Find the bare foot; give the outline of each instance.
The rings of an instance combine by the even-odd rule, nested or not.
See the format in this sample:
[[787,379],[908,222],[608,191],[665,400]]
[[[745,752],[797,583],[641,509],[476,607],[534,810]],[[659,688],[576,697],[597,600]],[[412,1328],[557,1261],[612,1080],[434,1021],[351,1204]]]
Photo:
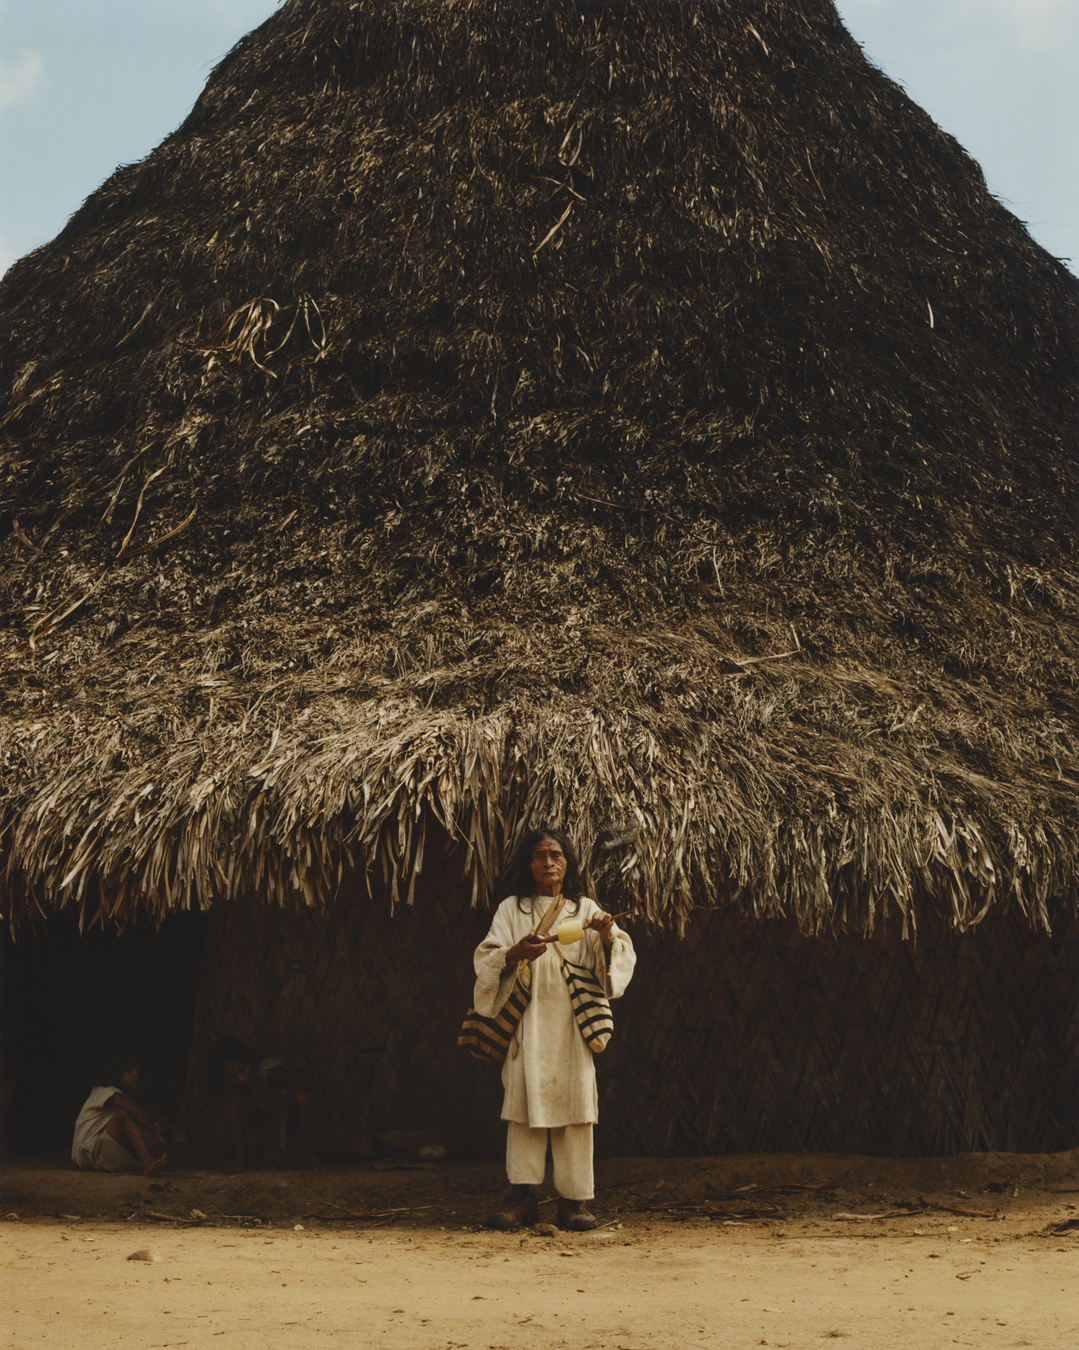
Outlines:
[[163,1153],[159,1158],[151,1158],[144,1167],[143,1172],[144,1177],[152,1175],[167,1165],[168,1159],[168,1155]]

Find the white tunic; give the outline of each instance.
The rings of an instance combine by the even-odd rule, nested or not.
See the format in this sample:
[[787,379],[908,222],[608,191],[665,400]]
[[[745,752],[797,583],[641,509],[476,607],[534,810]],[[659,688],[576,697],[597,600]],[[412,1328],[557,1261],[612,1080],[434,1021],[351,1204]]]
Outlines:
[[96,1143],[115,1115],[118,1108],[107,1106],[111,1099],[120,1094],[120,1088],[99,1086],[92,1089],[80,1112],[75,1125],[72,1147],[72,1160],[81,1168],[93,1167],[93,1154]]
[[[559,957],[594,970],[602,944],[597,933],[588,930],[581,941],[564,947],[554,942],[531,966],[531,1000],[519,1025],[503,1066],[502,1079],[505,1090],[502,1118],[538,1128],[594,1123],[598,1120],[598,1101],[593,1054],[578,1031]],[[504,900],[496,912],[490,931],[475,953],[476,984],[474,1006],[482,1016],[496,1016],[510,995],[517,967],[504,970],[507,950],[538,927],[552,899],[543,896],[517,902],[516,896]],[[631,938],[615,924],[613,944],[607,959],[606,995],[610,998],[620,997],[630,981],[636,960]],[[550,931],[562,920],[578,916],[584,922],[602,908],[585,896],[576,915],[573,900],[565,900]]]

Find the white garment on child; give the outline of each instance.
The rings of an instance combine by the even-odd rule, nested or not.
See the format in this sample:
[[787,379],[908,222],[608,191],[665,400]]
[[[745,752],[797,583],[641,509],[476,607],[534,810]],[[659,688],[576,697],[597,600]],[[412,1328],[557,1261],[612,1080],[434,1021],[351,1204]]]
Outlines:
[[94,1155],[99,1138],[104,1133],[115,1114],[117,1108],[107,1106],[112,1098],[120,1093],[120,1089],[113,1087],[95,1087],[91,1091],[76,1120],[72,1148],[72,1159],[81,1169],[93,1169],[95,1165]]
[[114,1138],[106,1131],[98,1136],[91,1154],[92,1169],[112,1173],[141,1171],[144,1164],[123,1144]]

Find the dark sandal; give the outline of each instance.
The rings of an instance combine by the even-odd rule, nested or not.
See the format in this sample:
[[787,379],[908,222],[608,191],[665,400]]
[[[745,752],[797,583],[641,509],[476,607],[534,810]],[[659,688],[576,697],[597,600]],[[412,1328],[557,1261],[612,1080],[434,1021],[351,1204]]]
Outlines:
[[558,1227],[564,1230],[574,1232],[583,1232],[595,1229],[598,1225],[598,1221],[588,1210],[584,1201],[559,1198],[558,1202],[557,1217]]
[[511,1190],[503,1209],[489,1216],[485,1221],[488,1228],[504,1231],[519,1227],[531,1227],[538,1221],[538,1206],[530,1186],[522,1185],[514,1185]]

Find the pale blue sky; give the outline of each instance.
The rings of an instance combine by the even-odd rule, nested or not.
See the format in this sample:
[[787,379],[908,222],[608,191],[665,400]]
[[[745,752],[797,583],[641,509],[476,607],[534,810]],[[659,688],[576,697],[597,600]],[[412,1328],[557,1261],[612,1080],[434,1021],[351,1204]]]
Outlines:
[[[119,164],[141,158],[176,127],[194,103],[212,67],[238,38],[273,12],[278,0],[0,0],[0,268],[56,234],[73,211]],[[981,163],[990,187],[1030,228],[1038,242],[1079,271],[1079,0],[839,0],[840,13],[871,59],[900,84]]]

